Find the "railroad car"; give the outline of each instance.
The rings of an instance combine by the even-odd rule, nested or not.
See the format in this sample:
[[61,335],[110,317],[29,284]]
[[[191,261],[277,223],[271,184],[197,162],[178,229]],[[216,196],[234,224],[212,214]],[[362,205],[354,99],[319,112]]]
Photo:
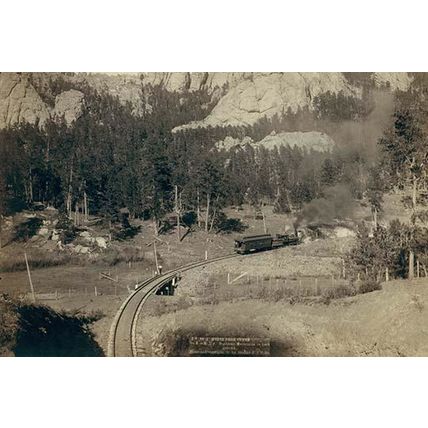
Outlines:
[[275,248],[292,245],[296,245],[300,243],[302,235],[301,232],[296,232],[296,234],[291,234],[277,235],[273,236],[268,234],[260,235],[249,236],[245,236],[240,239],[235,240],[235,252],[241,254],[247,254],[253,252],[268,250]]
[[241,239],[235,240],[235,252],[242,254],[246,254],[250,252],[260,251],[267,250],[272,248],[273,239],[271,235],[266,234],[264,235],[245,236]]

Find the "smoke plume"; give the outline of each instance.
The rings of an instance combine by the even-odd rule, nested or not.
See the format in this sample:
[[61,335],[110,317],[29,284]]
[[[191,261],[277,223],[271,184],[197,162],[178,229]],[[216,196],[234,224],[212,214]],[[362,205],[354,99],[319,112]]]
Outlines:
[[307,225],[314,224],[324,224],[333,222],[335,220],[341,220],[351,218],[356,207],[356,203],[354,200],[348,187],[344,185],[340,184],[335,186],[327,188],[324,193],[324,197],[315,199],[304,205],[295,222],[293,227],[297,228],[303,224]]

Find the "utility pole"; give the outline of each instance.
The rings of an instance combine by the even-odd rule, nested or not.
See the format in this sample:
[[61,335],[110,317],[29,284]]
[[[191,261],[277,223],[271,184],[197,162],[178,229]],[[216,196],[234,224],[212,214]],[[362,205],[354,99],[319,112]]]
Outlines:
[[156,241],[154,241],[153,244],[154,251],[154,255],[156,266],[156,273],[159,274],[159,268],[157,254],[156,245]]
[[27,271],[30,287],[31,292],[32,296],[33,303],[37,302],[36,301],[36,298],[34,288],[31,277],[30,269],[26,252],[24,253],[26,265]]
[[267,232],[266,222],[265,215],[263,209],[261,210],[262,212],[263,220],[264,230],[265,235]]

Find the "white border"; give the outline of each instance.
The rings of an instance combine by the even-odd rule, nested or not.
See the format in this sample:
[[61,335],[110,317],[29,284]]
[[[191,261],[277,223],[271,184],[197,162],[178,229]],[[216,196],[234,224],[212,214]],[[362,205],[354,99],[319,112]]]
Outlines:
[[[218,0],[214,2],[190,1],[103,1],[77,0],[66,2],[48,0],[11,2],[1,3],[2,23],[0,27],[0,71],[330,71],[428,71],[428,56],[426,52],[426,15],[423,1],[368,1],[348,2],[336,0],[272,1],[251,1]],[[282,425],[294,427],[413,426],[426,419],[424,387],[428,371],[426,359],[272,359],[265,359],[4,359],[0,359],[0,400],[3,426],[66,427],[147,425],[152,426],[217,427],[221,426],[266,427]]]
[[426,38],[426,18],[424,2],[415,0],[399,1],[395,0],[383,1],[361,0],[357,2],[346,2],[342,0],[305,0],[301,1],[271,0],[257,1],[217,0],[213,2],[203,2],[199,0],[180,0],[146,1],[128,0],[114,1],[76,0],[69,2],[54,0],[22,0],[18,2],[3,1],[1,6],[2,22],[0,33],[2,41],[0,71],[241,71],[427,71]]

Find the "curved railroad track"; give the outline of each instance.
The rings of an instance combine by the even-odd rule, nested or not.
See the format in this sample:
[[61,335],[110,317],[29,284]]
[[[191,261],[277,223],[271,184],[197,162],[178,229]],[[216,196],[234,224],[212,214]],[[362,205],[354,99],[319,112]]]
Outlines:
[[135,291],[125,300],[116,314],[111,326],[108,345],[108,356],[119,357],[132,357],[137,356],[136,341],[136,326],[139,315],[145,302],[150,295],[154,293],[171,280],[178,273],[182,272],[211,263],[239,256],[239,254],[233,254],[208,260],[205,260],[184,265],[158,276],[149,279],[139,284]]

